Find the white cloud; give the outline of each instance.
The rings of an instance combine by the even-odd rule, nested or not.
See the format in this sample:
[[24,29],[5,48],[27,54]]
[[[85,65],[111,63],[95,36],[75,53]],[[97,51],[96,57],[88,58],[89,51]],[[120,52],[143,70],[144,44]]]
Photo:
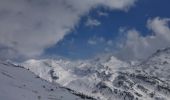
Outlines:
[[101,25],[101,22],[96,19],[94,19],[88,18],[86,23],[84,24],[88,27],[92,27],[99,26]]
[[106,51],[112,50],[111,49],[114,45],[114,44],[113,40],[105,39],[107,38],[96,36],[91,37],[93,38],[88,39],[87,43],[91,45],[94,45],[99,46],[99,45],[104,48],[105,48],[105,52]]
[[147,23],[147,27],[152,31],[151,35],[147,36],[143,36],[139,35],[142,34],[138,31],[134,29],[130,30],[127,31],[127,34],[126,39],[123,44],[118,44],[121,45],[120,50],[117,55],[120,57],[123,57],[123,59],[130,60],[141,59],[145,58],[149,56],[157,50],[163,48],[170,47],[170,28],[168,24],[169,24],[170,20],[169,18],[161,18],[157,17],[153,19],[149,19]]
[[89,39],[91,40],[88,40],[88,43],[91,45],[96,45],[97,43],[97,41],[93,40]]
[[99,16],[103,16],[107,17],[109,14],[105,12],[99,11],[98,10],[98,14]]
[[[9,49],[5,52],[9,53],[8,51],[17,53],[12,53],[11,57],[16,56],[15,54],[23,55],[23,56],[27,57],[31,57],[39,55],[43,53],[44,49],[45,49],[57,43],[64,38],[65,35],[69,33],[79,21],[80,17],[85,14],[89,12],[90,9],[95,8],[98,6],[104,6],[111,9],[127,10],[129,7],[133,5],[136,0],[1,0],[0,3],[0,47],[6,47],[2,50],[4,51],[5,51],[5,48]],[[1,54],[3,54],[1,51],[0,49]]]
[[105,41],[106,40],[102,37],[93,36],[93,37],[88,40],[87,42],[91,45],[95,45],[100,43],[104,43]]
[[107,45],[112,46],[113,45],[113,41],[112,40],[108,40],[107,43]]

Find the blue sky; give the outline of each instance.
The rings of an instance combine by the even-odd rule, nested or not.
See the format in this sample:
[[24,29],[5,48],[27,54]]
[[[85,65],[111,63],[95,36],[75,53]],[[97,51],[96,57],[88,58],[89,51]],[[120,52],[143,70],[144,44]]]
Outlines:
[[[170,5],[169,7],[170,1],[168,0],[140,0],[136,3],[137,4],[127,11],[121,11],[106,9],[108,8],[99,7],[90,11],[90,13],[85,16],[82,17],[81,20],[74,30],[73,30],[62,40],[57,44],[50,48],[46,49],[45,54],[48,55],[57,55],[66,57],[74,59],[82,59],[92,57],[101,53],[115,52],[113,51],[116,50],[116,43],[120,38],[122,35],[120,31],[120,29],[133,29],[133,28],[139,31],[140,31],[141,35],[144,36],[150,35],[150,30],[148,30],[146,26],[148,18],[149,19],[151,19],[157,17],[169,18],[170,14],[168,9],[170,9]],[[100,22],[100,25],[94,26],[87,26],[86,24],[88,19],[94,19]],[[90,44],[89,45],[88,40],[91,40],[99,42],[95,44]],[[108,15],[106,15],[100,16],[98,12],[101,12]],[[106,42],[110,42],[108,41],[112,41],[113,43],[109,45],[108,46]],[[101,42],[100,39],[104,39]],[[109,47],[109,50],[105,50],[108,49]]]

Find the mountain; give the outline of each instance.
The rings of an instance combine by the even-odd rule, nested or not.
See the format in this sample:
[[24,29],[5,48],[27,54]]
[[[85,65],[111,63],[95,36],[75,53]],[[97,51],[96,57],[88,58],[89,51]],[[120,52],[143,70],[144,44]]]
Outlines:
[[9,62],[1,61],[0,62],[0,99],[3,100],[96,100],[88,96],[82,95],[84,94],[79,93],[67,88],[65,88],[56,83],[51,83],[40,78],[38,76],[27,70],[21,66],[15,65]]
[[165,81],[169,83],[170,81],[170,48],[164,48],[166,49],[157,50],[157,52],[155,53],[146,60],[140,64],[141,65],[137,68],[142,68],[142,69],[145,73],[150,75],[153,76],[158,77]]
[[170,100],[170,86],[169,82],[170,56],[170,48],[165,48],[167,49],[159,50],[147,59],[144,61],[136,65],[131,65],[116,58],[112,56],[106,57],[99,57],[94,59],[81,61],[72,61],[60,59],[53,60],[49,59],[37,60],[29,60],[18,65],[22,66],[31,71],[40,77],[48,81],[53,83],[57,83],[65,87],[69,88],[73,90],[93,97],[99,100]]
[[[104,59],[98,58],[88,61],[78,61],[58,60],[52,60],[48,59],[42,60],[30,60],[23,63],[21,65],[30,70],[42,78],[50,82],[54,82],[58,83],[63,86],[66,87],[70,88],[74,90],[94,97],[98,99],[106,100],[108,97],[98,91],[100,93],[93,93],[97,90],[100,83],[106,81],[109,83],[107,84],[112,84],[110,80],[114,79],[114,78],[117,74],[117,70],[123,69],[130,65],[123,62],[122,62],[114,57],[110,57],[109,59]],[[114,67],[113,67],[109,65],[114,65]]]

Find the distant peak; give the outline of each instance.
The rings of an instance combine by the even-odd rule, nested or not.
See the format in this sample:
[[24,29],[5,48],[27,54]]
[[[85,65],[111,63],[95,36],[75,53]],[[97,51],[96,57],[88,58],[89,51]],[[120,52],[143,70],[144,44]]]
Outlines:
[[166,47],[168,48],[159,49],[148,58],[151,58],[162,55],[163,54],[170,54],[170,47]]
[[166,48],[165,48],[157,50],[156,53],[165,52],[166,52],[170,53],[170,47]]

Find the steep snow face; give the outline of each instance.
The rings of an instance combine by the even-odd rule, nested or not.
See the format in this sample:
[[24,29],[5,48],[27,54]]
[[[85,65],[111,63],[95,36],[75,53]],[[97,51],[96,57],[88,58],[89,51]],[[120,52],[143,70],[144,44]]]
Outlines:
[[[58,84],[52,84],[46,81],[41,79],[37,76],[25,69],[20,66],[18,66],[5,62],[0,61],[0,99],[3,100],[88,100],[92,99],[92,98],[84,96],[85,95],[79,94],[71,90],[60,87]],[[83,98],[90,98],[88,99],[81,99]]]
[[56,81],[64,86],[65,86],[69,83],[75,79],[79,78],[77,77],[81,77],[86,73],[79,73],[79,71],[75,72],[77,69],[76,69],[79,65],[79,67],[83,67],[87,65],[86,64],[81,62],[74,62],[74,63],[70,61],[62,60],[52,60],[48,59],[42,60],[32,60],[34,59],[27,61],[22,64],[21,65],[30,70],[42,78],[51,82]]
[[[168,69],[168,66],[163,66],[170,62],[169,61],[170,56],[169,54],[169,50],[164,50],[156,53],[151,57],[147,60],[138,66],[132,65],[134,66],[131,66],[127,63],[121,61],[112,56],[108,57],[98,58],[86,61],[79,61],[57,60],[30,60],[23,63],[21,65],[30,70],[41,77],[51,82],[55,82],[60,84],[61,85],[82,93],[88,95],[92,96],[98,100],[170,100],[170,86],[161,76],[160,78],[161,75],[154,74],[150,74],[154,68],[155,64],[159,67],[161,67],[160,65],[158,66],[157,63],[162,64],[165,60],[166,62],[167,63],[162,65],[162,70],[164,67]],[[161,72],[159,73],[163,75],[164,71],[159,69],[155,69],[155,72]],[[168,71],[164,73],[168,74]]]
[[153,76],[158,77],[170,83],[170,48],[166,48],[166,49],[159,50],[149,58],[146,61],[142,62],[140,66],[138,67],[142,68],[144,72],[148,74]]

